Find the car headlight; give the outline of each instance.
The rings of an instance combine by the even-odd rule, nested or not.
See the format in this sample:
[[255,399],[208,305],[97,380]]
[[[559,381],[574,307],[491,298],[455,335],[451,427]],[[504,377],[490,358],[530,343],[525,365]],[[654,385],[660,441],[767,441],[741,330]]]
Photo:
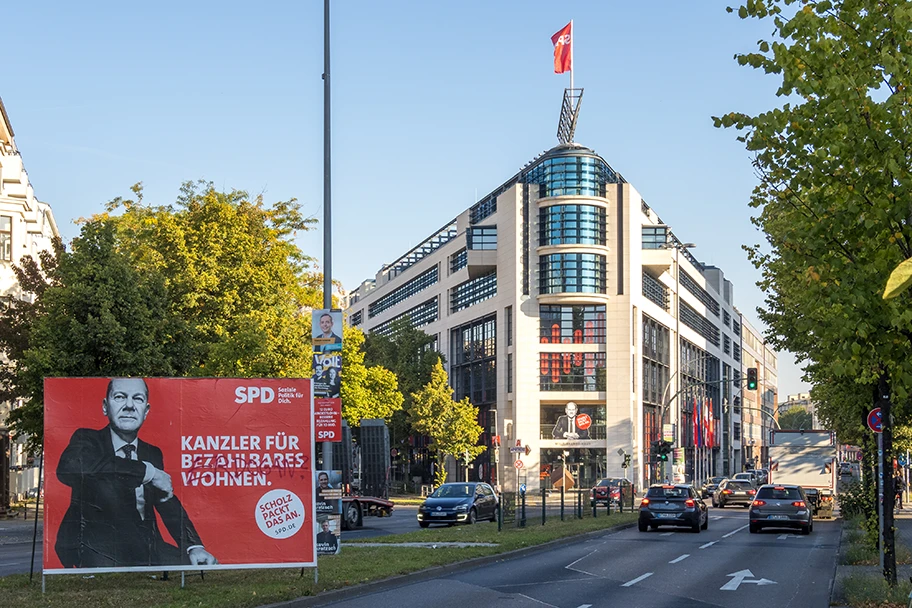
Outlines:
[[456,511],[459,512],[465,512],[468,510],[468,506],[464,504],[461,504],[456,507]]

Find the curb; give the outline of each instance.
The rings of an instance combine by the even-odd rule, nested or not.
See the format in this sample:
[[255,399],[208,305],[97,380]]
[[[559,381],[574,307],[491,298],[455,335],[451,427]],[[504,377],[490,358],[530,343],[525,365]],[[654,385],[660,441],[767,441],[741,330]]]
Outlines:
[[261,606],[260,608],[306,608],[323,605],[388,590],[454,573],[472,569],[487,564],[532,554],[573,543],[585,539],[634,527],[637,522],[632,522],[562,538],[545,543],[488,556],[473,558],[441,566],[436,566],[411,573],[337,589],[325,591],[313,596],[306,596],[286,601]]

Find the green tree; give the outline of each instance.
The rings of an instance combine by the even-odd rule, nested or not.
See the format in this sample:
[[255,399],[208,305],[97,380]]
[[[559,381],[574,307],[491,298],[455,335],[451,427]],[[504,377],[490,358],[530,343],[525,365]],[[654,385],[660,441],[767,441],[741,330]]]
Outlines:
[[409,413],[414,429],[432,439],[431,447],[436,453],[439,460],[434,482],[438,486],[446,481],[446,456],[474,458],[483,451],[484,447],[477,444],[483,428],[477,423],[478,408],[472,405],[467,397],[457,403],[452,397],[454,392],[448,383],[447,374],[443,367],[442,361],[438,360],[431,373],[431,380],[419,391],[411,395],[412,403]]
[[9,366],[3,378],[3,399],[23,399],[24,405],[11,411],[9,424],[15,436],[27,436],[29,449],[34,452],[39,450],[43,439],[43,379],[48,376],[159,375],[169,376],[185,374],[191,365],[189,332],[184,320],[171,314],[164,279],[158,273],[137,271],[127,256],[117,250],[113,222],[100,221],[87,223],[73,242],[71,254],[57,244],[55,257],[43,254],[40,268],[32,258],[25,259],[16,271],[22,288],[35,296],[34,302],[13,300],[0,316],[0,349],[7,353]]
[[[911,182],[908,146],[912,133],[909,88],[912,83],[912,13],[906,0],[751,0],[737,10],[740,17],[771,21],[772,39],[758,41],[756,52],[735,55],[738,62],[779,78],[778,95],[787,100],[780,106],[754,116],[735,112],[714,119],[716,125],[741,129],[740,139],[753,154],[758,181],[750,205],[761,211],[752,221],[765,233],[767,244],[747,247],[750,259],[762,272],[761,288],[768,294],[761,319],[768,325],[773,346],[795,353],[798,359],[814,367],[815,378],[878,387],[878,396],[892,396],[893,412],[900,424],[907,423],[909,398],[912,393],[912,360],[907,354],[912,342],[912,312],[908,293],[886,300],[880,295],[893,268],[912,255],[912,217],[909,206]],[[885,514],[885,578],[896,584],[891,507]],[[886,423],[883,436],[886,459],[892,454],[892,424]]]
[[813,418],[812,414],[802,407],[792,407],[785,412],[779,415],[778,421],[781,429],[813,429]]

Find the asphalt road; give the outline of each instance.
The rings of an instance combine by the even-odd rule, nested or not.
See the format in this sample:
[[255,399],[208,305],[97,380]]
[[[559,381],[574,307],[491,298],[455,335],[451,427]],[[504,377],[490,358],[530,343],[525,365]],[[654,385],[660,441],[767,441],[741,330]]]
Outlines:
[[743,607],[747,605],[766,605],[781,608],[827,608],[835,568],[839,537],[839,521],[816,521],[814,533],[806,537],[784,530],[769,530],[756,535],[748,533],[746,508],[711,509],[709,529],[698,534],[665,528],[640,534],[635,528],[608,533],[543,552],[490,564],[438,578],[328,605],[350,608],[400,608],[432,605],[436,608],[478,606],[580,608],[626,606],[640,608]]
[[419,530],[417,519],[417,505],[396,505],[393,509],[391,517],[363,517],[363,527],[354,531],[343,530],[341,536],[343,542],[369,539],[390,534],[397,534]]

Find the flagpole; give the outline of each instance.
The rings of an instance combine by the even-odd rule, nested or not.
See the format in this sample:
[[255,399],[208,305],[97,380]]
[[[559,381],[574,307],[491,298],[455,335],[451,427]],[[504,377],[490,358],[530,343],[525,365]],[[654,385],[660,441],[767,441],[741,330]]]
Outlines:
[[574,65],[575,59],[573,51],[575,34],[573,30],[573,21],[571,18],[570,27],[571,34],[570,49],[571,64],[570,69],[570,89],[572,90],[574,87],[574,75],[575,67]]

